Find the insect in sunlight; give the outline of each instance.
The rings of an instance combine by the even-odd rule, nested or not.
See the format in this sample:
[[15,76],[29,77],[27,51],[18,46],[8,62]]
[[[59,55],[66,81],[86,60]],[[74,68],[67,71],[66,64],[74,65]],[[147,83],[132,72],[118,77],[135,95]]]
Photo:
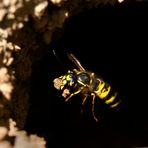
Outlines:
[[[121,101],[118,97],[118,95],[116,91],[115,93],[112,89],[111,85],[106,82],[101,78],[98,76],[93,72],[88,71],[83,67],[78,59],[72,54],[68,54],[68,58],[77,66],[77,69],[68,70],[68,71],[66,74],[54,79],[54,87],[57,89],[62,91],[62,95],[65,99],[66,102],[70,100],[73,96],[78,94],[81,93],[83,97],[82,100],[82,106],[84,105],[88,97],[91,97],[92,99],[92,115],[96,122],[98,119],[95,114],[95,99],[98,98],[104,101],[104,103],[108,105],[111,108],[118,108],[119,105]],[[81,109],[81,112],[83,112],[83,109]]]

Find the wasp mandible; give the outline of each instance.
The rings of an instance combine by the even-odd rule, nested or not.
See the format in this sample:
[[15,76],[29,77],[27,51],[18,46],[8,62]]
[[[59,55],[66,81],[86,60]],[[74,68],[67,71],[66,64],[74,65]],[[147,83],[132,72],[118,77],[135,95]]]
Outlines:
[[[98,98],[104,101],[104,103],[109,105],[110,108],[117,108],[119,105],[121,100],[117,97],[118,94],[112,90],[112,89],[111,85],[110,85],[101,78],[94,73],[95,72],[90,72],[86,70],[85,69],[81,64],[79,60],[72,54],[68,54],[68,58],[73,62],[74,62],[78,69],[68,70],[68,72],[64,75],[63,75],[58,78],[54,79],[54,87],[59,90],[61,90],[63,91],[62,95],[65,99],[66,102],[70,100],[73,96],[78,94],[81,93],[83,97],[82,102],[82,106],[84,105],[89,95],[92,99],[92,114],[95,121],[98,121],[98,119],[95,115],[95,99]],[[83,109],[81,109],[81,112],[83,112]],[[72,93],[71,90],[74,90]]]

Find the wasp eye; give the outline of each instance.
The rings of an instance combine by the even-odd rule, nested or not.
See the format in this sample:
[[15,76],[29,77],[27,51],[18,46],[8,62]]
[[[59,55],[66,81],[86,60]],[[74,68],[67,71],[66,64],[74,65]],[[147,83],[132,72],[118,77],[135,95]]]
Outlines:
[[71,84],[75,83],[76,77],[72,74],[70,74],[70,83],[73,83]]

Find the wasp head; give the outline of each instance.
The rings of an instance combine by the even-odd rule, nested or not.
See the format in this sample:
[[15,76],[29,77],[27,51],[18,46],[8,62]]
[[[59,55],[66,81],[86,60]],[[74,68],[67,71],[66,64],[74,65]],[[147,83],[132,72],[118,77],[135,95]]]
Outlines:
[[60,90],[63,90],[64,88],[71,87],[75,84],[76,80],[76,77],[74,72],[69,70],[67,73],[67,74],[64,75],[59,77],[59,78],[54,79],[54,87]]

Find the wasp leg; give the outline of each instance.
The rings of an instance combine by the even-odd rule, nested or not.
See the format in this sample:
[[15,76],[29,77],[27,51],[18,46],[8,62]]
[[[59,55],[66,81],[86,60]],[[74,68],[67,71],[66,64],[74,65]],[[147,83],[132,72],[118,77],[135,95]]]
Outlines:
[[91,93],[91,96],[93,96],[92,101],[92,112],[93,118],[94,118],[97,123],[98,121],[98,120],[95,115],[94,110],[95,99],[96,95],[93,93]]
[[83,106],[85,103],[87,99],[88,95],[85,95],[85,97],[82,102],[81,115],[83,112]]
[[72,97],[77,94],[81,92],[81,89],[73,93],[68,97],[65,99],[65,103],[66,102]]

